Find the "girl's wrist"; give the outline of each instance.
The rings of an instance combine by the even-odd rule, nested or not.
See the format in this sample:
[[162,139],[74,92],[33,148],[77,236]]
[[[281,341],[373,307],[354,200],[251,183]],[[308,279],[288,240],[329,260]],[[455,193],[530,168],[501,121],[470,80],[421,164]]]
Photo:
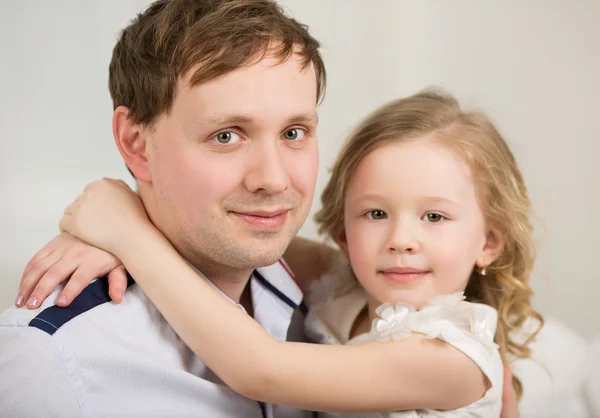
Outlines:
[[[135,278],[138,283],[144,283],[144,287],[153,280],[146,279],[153,276],[147,272],[152,271],[159,267],[164,267],[176,252],[172,245],[162,233],[152,226],[151,228],[146,228],[132,234],[131,239],[121,245],[114,255],[122,262],[125,267]],[[160,265],[155,264],[160,262]]]
[[144,224],[135,225],[130,225],[123,233],[121,237],[115,241],[113,247],[110,252],[123,262],[128,259],[137,254],[148,256],[148,251],[152,251],[150,249],[146,250],[145,248],[154,244],[161,239],[166,239],[149,221]]

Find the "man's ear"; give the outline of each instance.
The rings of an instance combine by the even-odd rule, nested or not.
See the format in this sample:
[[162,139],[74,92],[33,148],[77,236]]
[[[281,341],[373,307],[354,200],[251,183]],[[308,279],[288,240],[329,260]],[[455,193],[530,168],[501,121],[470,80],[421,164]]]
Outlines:
[[147,183],[151,183],[151,175],[148,166],[146,147],[147,147],[146,138],[142,131],[142,126],[134,122],[129,116],[129,109],[123,105],[114,110],[112,123],[114,139],[118,149],[127,166],[137,180]]
[[504,236],[500,231],[495,228],[491,228],[487,233],[485,243],[479,258],[478,258],[476,263],[480,267],[484,268],[490,265],[499,258],[502,253],[504,249],[505,244],[505,240]]
[[347,242],[347,239],[344,226],[342,225],[339,232],[335,234],[334,240],[341,250],[346,258],[347,259],[349,260],[349,254]]

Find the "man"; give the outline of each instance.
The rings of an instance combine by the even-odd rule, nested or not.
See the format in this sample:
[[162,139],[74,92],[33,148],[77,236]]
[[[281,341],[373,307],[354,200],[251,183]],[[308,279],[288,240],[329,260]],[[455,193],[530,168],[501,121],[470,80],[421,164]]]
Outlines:
[[[151,5],[123,31],[115,47],[110,67],[109,85],[114,106],[113,130],[116,143],[127,165],[137,180],[139,193],[153,222],[193,266],[203,273],[218,289],[254,316],[275,337],[285,340],[292,317],[301,301],[301,292],[278,260],[307,217],[313,197],[317,171],[316,106],[324,88],[325,74],[317,43],[300,24],[285,16],[275,2],[267,1],[200,1],[162,0]],[[122,305],[105,304],[99,280],[67,309],[54,308],[57,292],[35,310],[9,310],[3,314],[0,324],[1,353],[0,416],[59,416],[310,416],[307,412],[258,404],[231,391],[187,348],[137,286],[131,287]],[[267,266],[252,274],[256,266]]]
[[[318,162],[316,138],[316,106],[324,91],[325,72],[316,40],[309,35],[305,27],[285,16],[275,3],[267,0],[157,0],[123,31],[114,49],[110,69],[109,84],[114,106],[113,129],[116,145],[138,184],[138,190],[151,220],[193,267],[227,297],[251,315],[277,339],[301,339],[294,326],[301,324],[301,293],[280,257],[306,218],[313,198]],[[0,416],[114,416],[301,417],[312,413],[250,401],[229,389],[183,343],[144,294],[133,283],[121,305],[109,304],[105,280],[94,281],[68,308],[57,308],[59,294],[68,298],[68,289],[58,289],[41,305],[35,295],[26,303],[31,310],[9,309],[0,318],[0,371]],[[32,269],[53,265],[55,254],[40,256],[44,261],[33,265]]]

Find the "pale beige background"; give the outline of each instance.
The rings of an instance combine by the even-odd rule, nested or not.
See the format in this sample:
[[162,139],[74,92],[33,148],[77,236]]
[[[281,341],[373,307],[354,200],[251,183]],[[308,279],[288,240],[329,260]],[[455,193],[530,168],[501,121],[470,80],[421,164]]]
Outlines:
[[[282,0],[282,4],[309,27],[322,44],[329,77],[327,96],[321,108],[320,145],[322,162],[318,186],[321,190],[334,157],[349,129],[369,111],[388,100],[414,92],[429,85],[441,85],[469,104],[487,111],[508,138],[524,172],[536,210],[540,256],[533,283],[536,293],[535,304],[545,315],[558,318],[585,335],[600,335],[600,308],[596,301],[600,292],[597,251],[600,247],[600,226],[594,215],[600,213],[600,144],[600,76],[600,2],[580,0],[481,1],[473,0],[402,1],[332,0]],[[111,138],[111,105],[107,87],[107,67],[117,32],[149,2],[141,0],[58,1],[27,0],[0,3],[0,246],[0,309],[11,305],[22,270],[31,255],[57,233],[57,223],[63,209],[89,181],[105,176],[129,179]],[[315,238],[314,223],[308,221],[301,233]]]

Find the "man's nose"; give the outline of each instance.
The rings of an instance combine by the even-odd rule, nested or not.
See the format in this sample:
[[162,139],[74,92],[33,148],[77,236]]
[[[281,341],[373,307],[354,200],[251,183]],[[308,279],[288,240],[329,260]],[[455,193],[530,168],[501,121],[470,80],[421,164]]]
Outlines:
[[280,148],[281,146],[280,141],[276,140],[266,140],[262,141],[257,141],[250,154],[246,162],[247,166],[247,171],[245,179],[245,186],[251,192],[258,192],[263,191],[270,194],[276,194],[285,191],[289,185],[289,178]]

